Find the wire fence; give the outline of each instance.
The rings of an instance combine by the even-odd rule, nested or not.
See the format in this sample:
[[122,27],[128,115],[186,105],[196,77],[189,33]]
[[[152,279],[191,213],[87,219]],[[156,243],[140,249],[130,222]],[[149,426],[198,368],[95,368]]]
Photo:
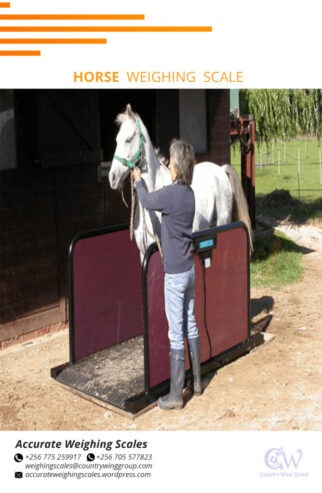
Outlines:
[[[256,180],[256,194],[267,194],[274,190],[283,188],[289,190],[291,194],[299,199],[315,200],[322,198],[322,153],[321,142],[317,140],[306,140],[297,139],[297,140],[285,142],[274,142],[269,145],[255,146]],[[232,161],[237,168],[240,157],[235,151],[232,154]]]

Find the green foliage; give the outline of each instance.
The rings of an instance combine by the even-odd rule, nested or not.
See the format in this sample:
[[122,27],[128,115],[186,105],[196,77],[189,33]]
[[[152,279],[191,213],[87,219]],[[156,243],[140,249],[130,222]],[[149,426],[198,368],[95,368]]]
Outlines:
[[[311,210],[320,208],[320,217],[322,212],[322,142],[315,139],[305,140],[295,139],[287,142],[278,141],[270,143],[269,145],[264,144],[259,147],[256,143],[255,150],[256,174],[256,197],[259,198],[268,194],[275,190],[288,190],[294,199],[299,199],[298,209],[302,208],[303,202],[306,208]],[[231,151],[231,163],[240,175],[240,165],[241,161],[240,148],[236,146]]]
[[252,114],[256,123],[256,139],[260,144],[264,142],[268,144],[273,140],[281,139],[286,140],[301,136],[320,138],[322,131],[322,89],[291,89],[287,90],[281,89],[269,89],[251,90],[245,89],[240,91],[240,106],[242,114]]
[[[257,234],[261,228],[260,219],[264,215],[302,223],[313,220],[322,221],[322,178],[320,161],[321,157],[321,143],[316,139],[305,140],[295,139],[287,142],[279,141],[255,147],[256,173],[256,194]],[[302,271],[301,262],[302,254],[298,246],[280,234],[270,234],[263,232],[255,241],[255,250],[250,264],[251,280],[252,287],[269,287],[275,290],[297,282],[301,279]],[[279,202],[269,205],[267,199],[269,194],[277,190],[286,190],[290,192],[290,199],[287,204]],[[240,175],[241,159],[239,147],[233,146],[231,152],[231,162]]]
[[278,289],[284,286],[290,285],[299,281],[302,275],[303,269],[301,265],[302,255],[298,246],[279,232],[268,236],[264,236],[255,241],[255,249],[250,266],[251,284],[254,287],[269,287],[273,289]]

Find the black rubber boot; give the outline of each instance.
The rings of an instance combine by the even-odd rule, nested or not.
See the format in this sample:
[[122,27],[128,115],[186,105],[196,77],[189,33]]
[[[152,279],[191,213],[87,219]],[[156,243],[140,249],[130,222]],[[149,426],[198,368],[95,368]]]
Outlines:
[[159,407],[163,410],[180,409],[183,407],[183,399],[182,394],[184,386],[185,378],[185,362],[184,349],[180,350],[170,349],[170,393],[164,397],[160,397],[157,402]]
[[193,389],[194,395],[199,396],[202,394],[201,376],[200,357],[200,348],[199,337],[195,337],[197,338],[188,339],[188,345],[190,354],[191,362],[193,377]]

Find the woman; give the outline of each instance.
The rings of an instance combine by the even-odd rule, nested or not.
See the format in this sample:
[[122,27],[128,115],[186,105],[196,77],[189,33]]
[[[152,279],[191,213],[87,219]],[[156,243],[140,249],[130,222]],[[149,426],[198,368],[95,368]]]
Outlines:
[[165,275],[164,287],[165,293],[165,307],[169,328],[170,352],[170,393],[158,399],[158,404],[161,409],[181,409],[183,405],[182,393],[185,380],[185,362],[184,337],[187,337],[191,356],[194,381],[194,395],[201,395],[200,357],[199,352],[199,336],[194,314],[194,267],[192,245],[192,226],[195,210],[195,200],[193,191],[190,186],[195,162],[195,154],[192,146],[182,140],[172,140],[170,147],[170,159],[169,168],[172,180],[172,184],[154,192],[148,192],[141,179],[141,174],[139,168],[134,168],[132,175],[139,200],[145,208],[162,212],[161,237],[163,256],[163,264]]

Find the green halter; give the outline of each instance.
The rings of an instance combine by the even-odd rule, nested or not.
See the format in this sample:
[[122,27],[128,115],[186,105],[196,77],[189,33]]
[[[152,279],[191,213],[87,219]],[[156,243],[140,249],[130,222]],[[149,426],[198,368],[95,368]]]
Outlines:
[[124,165],[131,169],[135,167],[140,165],[142,161],[143,147],[143,139],[144,137],[141,128],[140,122],[138,118],[134,118],[137,124],[139,133],[138,139],[139,137],[139,147],[137,151],[131,159],[122,158],[114,154],[114,158],[120,162]]

